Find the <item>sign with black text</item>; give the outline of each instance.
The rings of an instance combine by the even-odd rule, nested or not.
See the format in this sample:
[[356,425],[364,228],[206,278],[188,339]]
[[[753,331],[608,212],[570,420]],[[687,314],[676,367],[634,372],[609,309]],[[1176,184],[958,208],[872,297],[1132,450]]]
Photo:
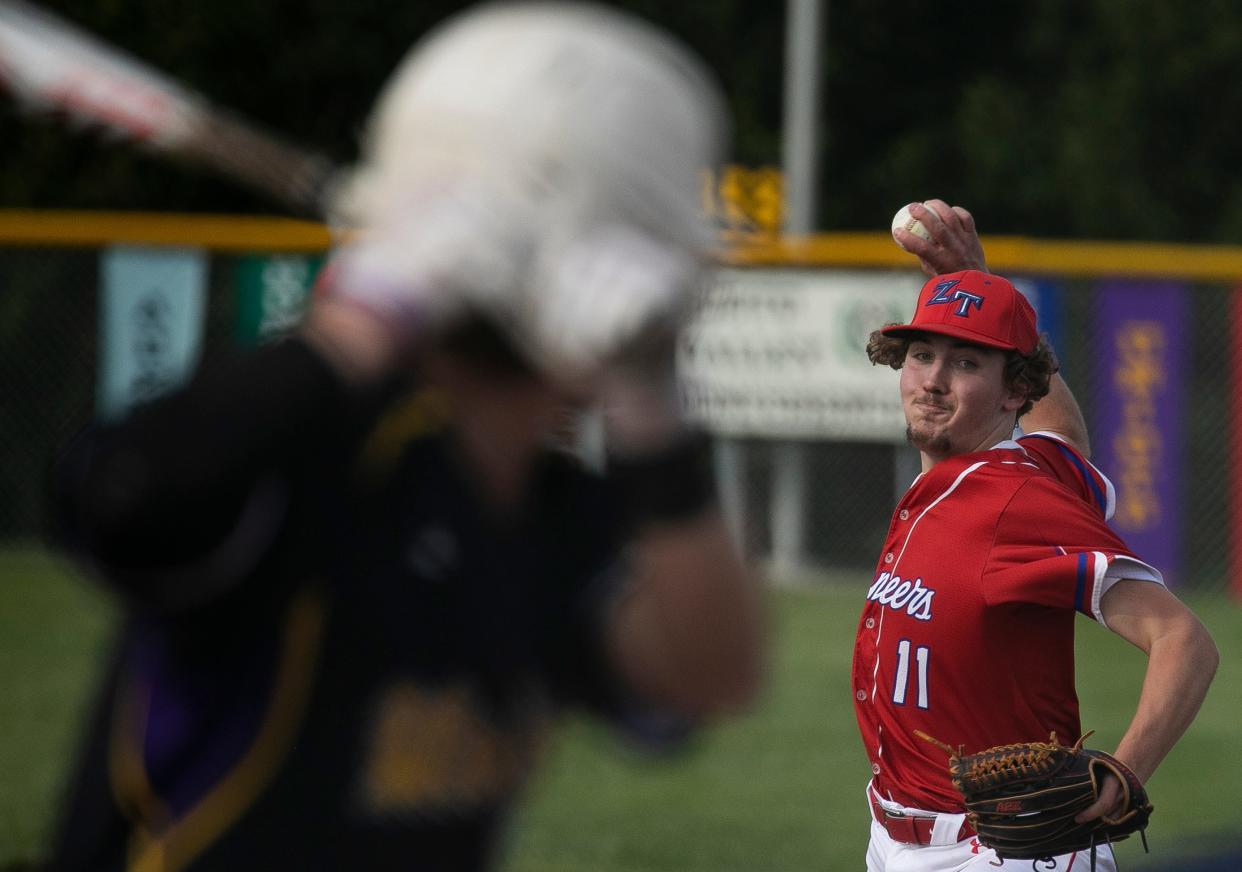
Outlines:
[[888,323],[907,321],[923,279],[915,272],[835,272],[775,269],[725,269],[717,272],[680,340],[679,367],[688,413],[717,434],[739,437],[816,438],[898,442],[905,438],[896,371],[871,365],[864,351],[870,332]]
[[148,401],[187,380],[197,364],[201,348],[206,299],[207,257],[201,250],[189,249],[113,246],[103,251],[100,314],[100,362],[96,409],[102,418],[121,418],[132,406]]

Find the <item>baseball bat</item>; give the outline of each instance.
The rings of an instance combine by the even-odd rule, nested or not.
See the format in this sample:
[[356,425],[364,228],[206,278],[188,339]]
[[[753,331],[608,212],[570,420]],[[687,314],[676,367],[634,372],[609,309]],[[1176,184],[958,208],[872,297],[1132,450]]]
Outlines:
[[59,116],[75,127],[98,131],[162,155],[206,167],[267,194],[302,215],[322,217],[336,169],[323,155],[300,148],[216,105],[198,93],[45,10],[18,0],[0,0],[0,86],[28,111]]

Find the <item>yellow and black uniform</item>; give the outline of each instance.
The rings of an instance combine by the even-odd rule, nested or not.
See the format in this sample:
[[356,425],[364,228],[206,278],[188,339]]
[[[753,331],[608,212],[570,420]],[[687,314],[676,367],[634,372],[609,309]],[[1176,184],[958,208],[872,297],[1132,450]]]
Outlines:
[[392,390],[364,400],[350,394],[308,345],[291,340],[259,351],[77,442],[64,463],[59,507],[67,543],[128,600],[127,619],[113,669],[76,776],[54,863],[61,869],[338,869],[475,870],[491,866],[503,824],[553,717],[567,706],[585,707],[653,740],[677,733],[679,724],[630,700],[610,675],[603,649],[603,624],[619,582],[626,524],[616,489],[552,449],[540,460],[529,505],[513,518],[489,511],[428,404],[399,405]]

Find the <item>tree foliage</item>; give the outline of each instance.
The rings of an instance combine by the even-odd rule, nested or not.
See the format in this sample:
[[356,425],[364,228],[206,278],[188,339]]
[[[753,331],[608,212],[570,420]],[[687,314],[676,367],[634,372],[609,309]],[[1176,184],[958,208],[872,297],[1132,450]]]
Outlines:
[[[1232,163],[1242,151],[1242,91],[1231,86],[1242,55],[1242,8],[1227,0],[1172,5],[1165,0],[1047,0],[1034,4],[937,4],[892,0],[881,7],[863,0],[826,0],[819,224],[825,229],[881,229],[899,204],[937,196],[969,206],[986,232],[1065,237],[1232,241],[1242,238],[1242,187]],[[168,4],[157,0],[56,0],[47,4],[249,118],[345,161],[352,158],[365,113],[384,79],[414,39],[463,4],[455,2],[392,3],[379,0]],[[7,105],[0,113],[0,203],[6,206],[124,208],[265,212],[275,206],[225,182],[99,141],[73,136],[51,123],[20,118]],[[717,72],[730,97],[736,121],[735,154],[745,164],[779,163],[785,4],[733,0],[626,0],[616,3],[668,27],[699,51]]]

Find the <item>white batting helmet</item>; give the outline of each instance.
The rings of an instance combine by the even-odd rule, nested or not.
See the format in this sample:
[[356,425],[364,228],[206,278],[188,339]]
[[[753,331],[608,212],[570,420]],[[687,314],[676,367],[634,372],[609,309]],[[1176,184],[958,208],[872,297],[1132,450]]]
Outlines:
[[453,19],[430,34],[407,56],[382,92],[365,138],[362,168],[341,203],[347,214],[364,225],[383,216],[404,194],[456,172],[493,176],[517,195],[579,211],[585,219],[604,209],[606,218],[631,223],[679,241],[703,241],[698,173],[719,162],[727,118],[721,97],[703,66],[681,46],[646,23],[605,7],[565,3],[522,3],[479,7]]
[[[519,323],[538,294],[535,261],[547,262],[548,239],[560,246],[577,231],[607,226],[627,226],[685,254],[702,252],[711,238],[702,207],[701,173],[721,161],[728,121],[724,101],[707,70],[688,50],[653,27],[621,12],[589,4],[539,2],[485,5],[458,16],[431,33],[403,61],[381,95],[367,128],[360,165],[337,199],[338,220],[382,233],[407,224],[424,203],[455,187],[489,191],[505,221],[525,235],[511,249],[528,251],[531,270],[513,269],[508,277],[478,275],[505,320],[507,307]],[[530,335],[514,337],[529,346]]]

